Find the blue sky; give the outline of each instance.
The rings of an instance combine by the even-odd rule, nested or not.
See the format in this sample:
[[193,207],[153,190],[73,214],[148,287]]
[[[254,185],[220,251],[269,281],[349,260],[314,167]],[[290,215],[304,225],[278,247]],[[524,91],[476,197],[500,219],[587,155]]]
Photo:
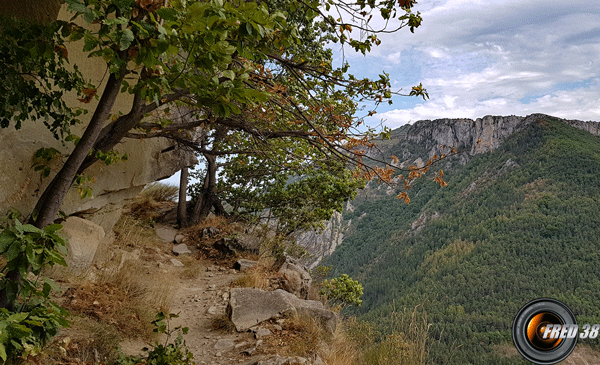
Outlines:
[[412,86],[422,82],[431,97],[427,102],[416,98],[396,97],[392,106],[382,105],[369,123],[375,124],[383,119],[385,125],[393,128],[422,119],[453,118],[476,118],[488,115],[526,115],[534,113],[543,113],[565,118],[600,121],[600,0],[572,0],[568,1],[544,0],[420,0],[413,10],[421,12],[423,23],[412,35],[406,28],[395,34],[381,36],[383,43],[366,56],[345,50],[345,56],[355,75],[373,77],[385,70],[390,74],[394,87],[408,92]]

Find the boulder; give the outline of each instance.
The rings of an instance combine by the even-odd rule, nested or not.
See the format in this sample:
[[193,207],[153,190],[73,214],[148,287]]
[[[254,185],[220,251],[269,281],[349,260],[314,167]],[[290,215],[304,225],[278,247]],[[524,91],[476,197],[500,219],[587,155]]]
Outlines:
[[228,315],[238,332],[245,331],[256,325],[270,319],[298,315],[307,315],[315,318],[329,333],[334,333],[337,326],[337,316],[334,312],[327,310],[321,302],[301,299],[290,293],[280,289],[273,291],[265,291],[253,288],[234,288],[230,290],[229,302],[227,308]]
[[66,246],[68,255],[66,259],[69,266],[78,269],[87,269],[91,264],[95,255],[99,245],[105,236],[104,228],[88,220],[77,217],[68,217],[63,224],[62,235],[68,240]]
[[281,288],[296,295],[299,299],[308,299],[308,296],[312,282],[312,278],[306,269],[298,264],[294,263],[287,259],[278,271],[282,276],[280,283]]
[[234,265],[234,269],[239,271],[244,272],[256,266],[259,262],[245,259],[239,259]]

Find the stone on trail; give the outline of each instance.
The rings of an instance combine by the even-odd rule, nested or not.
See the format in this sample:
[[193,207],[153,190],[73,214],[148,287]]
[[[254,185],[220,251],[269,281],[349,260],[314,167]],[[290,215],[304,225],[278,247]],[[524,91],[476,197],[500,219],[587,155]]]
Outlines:
[[258,264],[258,263],[259,262],[246,259],[239,259],[234,265],[234,269],[239,271],[244,272],[254,267]]
[[162,227],[157,227],[155,230],[156,234],[163,242],[168,243],[174,242],[175,236],[177,235],[177,231],[174,229],[170,227],[160,226]]
[[182,243],[180,244],[174,245],[172,250],[173,254],[177,255],[177,256],[185,254],[190,254],[192,253],[189,249],[186,244]]
[[334,333],[337,326],[337,315],[333,312],[326,309],[321,302],[301,299],[292,294],[280,289],[273,291],[265,291],[253,288],[234,288],[230,290],[230,296],[227,311],[228,315],[238,332],[245,331],[258,324],[272,318],[277,318],[298,315],[306,315],[315,318],[329,333]]
[[176,267],[182,267],[185,265],[182,262],[176,259],[172,259],[170,260],[172,264]]
[[230,339],[220,339],[214,344],[214,349],[223,351],[227,351],[235,347],[235,345],[234,340]]

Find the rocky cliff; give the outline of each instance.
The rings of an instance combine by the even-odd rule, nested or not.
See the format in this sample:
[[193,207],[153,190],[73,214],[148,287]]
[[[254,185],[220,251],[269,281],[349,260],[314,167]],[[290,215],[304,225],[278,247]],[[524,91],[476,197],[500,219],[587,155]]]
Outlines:
[[[498,148],[505,139],[525,126],[548,116],[540,114],[533,114],[526,117],[512,116],[486,116],[475,120],[467,119],[451,119],[423,120],[410,125],[406,125],[392,131],[390,140],[377,141],[377,146],[369,151],[367,155],[376,159],[389,161],[391,155],[397,156],[400,160],[399,167],[406,167],[413,164],[420,166],[435,154],[447,153],[448,148],[456,147],[459,153],[448,161],[444,168],[448,168],[454,163],[465,164],[472,155],[488,152]],[[312,231],[303,233],[298,236],[298,243],[313,255],[304,263],[311,268],[317,266],[323,258],[329,256],[343,241],[344,233],[350,228],[350,222],[344,221],[341,214],[337,213],[325,225],[325,229],[321,232]],[[362,201],[393,193],[395,189],[379,185],[369,184],[364,190],[359,193],[356,199]],[[561,119],[555,118],[567,124],[600,137],[600,123]],[[346,209],[352,209],[352,203],[348,202]]]

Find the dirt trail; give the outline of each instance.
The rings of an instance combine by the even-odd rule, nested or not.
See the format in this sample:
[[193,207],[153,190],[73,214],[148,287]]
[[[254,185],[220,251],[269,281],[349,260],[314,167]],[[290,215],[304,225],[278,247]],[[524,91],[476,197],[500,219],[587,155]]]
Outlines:
[[[225,315],[230,284],[241,275],[235,269],[218,266],[207,260],[195,260],[192,264],[198,266],[199,274],[197,278],[185,280],[180,279],[176,284],[178,288],[171,307],[171,313],[180,314],[178,318],[172,320],[171,327],[180,326],[189,328],[188,334],[184,336],[188,349],[193,353],[195,361],[198,365],[227,364],[253,364],[260,360],[263,356],[248,356],[244,351],[256,347],[257,340],[253,337],[252,333],[240,333],[213,328],[214,319]],[[183,270],[183,268],[172,265],[164,265],[165,270],[170,273]],[[171,237],[167,236],[165,241]]]

